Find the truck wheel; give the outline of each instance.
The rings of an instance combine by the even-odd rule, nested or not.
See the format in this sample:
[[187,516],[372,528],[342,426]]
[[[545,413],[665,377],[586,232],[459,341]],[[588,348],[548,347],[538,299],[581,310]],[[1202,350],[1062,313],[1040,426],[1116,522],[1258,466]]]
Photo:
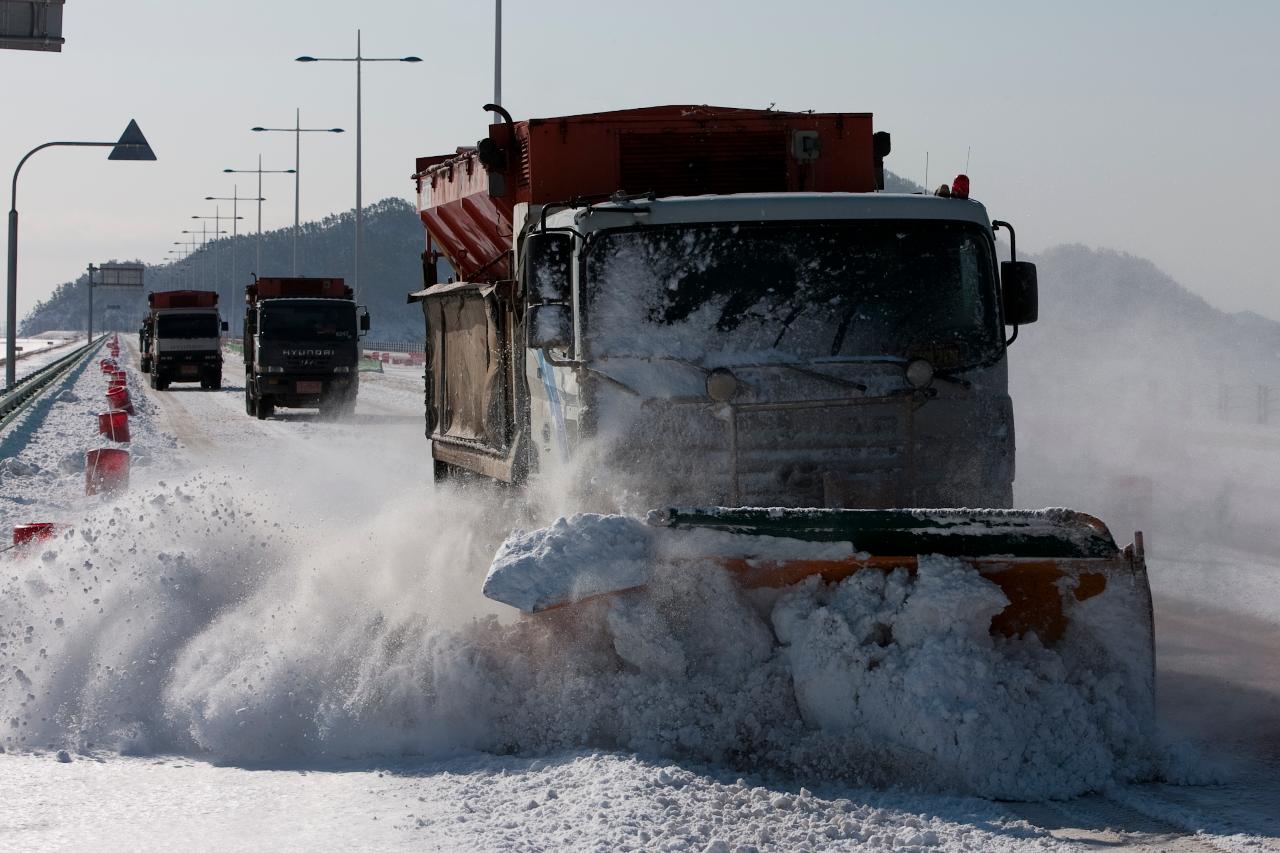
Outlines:
[[254,399],[249,389],[246,386],[245,393],[245,406],[246,414],[250,416],[256,416],[256,408]]
[[442,461],[433,459],[433,479],[436,484],[447,482],[450,478],[451,473],[451,465]]
[[211,390],[221,390],[222,386],[222,376],[220,371],[214,375],[211,384]]
[[256,415],[259,420],[263,420],[270,417],[274,414],[274,403],[269,396],[260,396],[257,401]]
[[150,373],[150,369],[151,367],[149,359],[143,356],[140,360],[140,369],[142,373]]

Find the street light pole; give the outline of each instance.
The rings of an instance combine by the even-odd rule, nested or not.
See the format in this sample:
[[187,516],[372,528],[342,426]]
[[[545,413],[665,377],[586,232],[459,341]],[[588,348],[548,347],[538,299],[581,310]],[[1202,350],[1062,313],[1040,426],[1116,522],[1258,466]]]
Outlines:
[[[196,234],[200,234],[200,249],[202,257],[199,267],[200,289],[207,289],[207,269],[210,252],[206,251],[208,234],[206,222],[202,222],[202,228],[200,232],[190,231],[185,230],[181,233],[192,235],[193,239]],[[193,289],[195,289],[195,273],[193,268],[192,281]],[[215,231],[215,236],[218,234],[225,234],[225,231]]]
[[92,332],[93,330],[93,275],[97,268],[91,262],[88,266],[88,309],[87,332],[87,342],[91,342],[93,338]]
[[422,62],[421,58],[416,56],[394,57],[366,57],[362,55],[361,30],[357,29],[357,49],[354,57],[323,57],[301,56],[295,59],[299,62],[354,62],[356,69],[356,192],[355,215],[355,247],[353,277],[353,290],[358,302],[361,277],[361,265],[363,233],[362,180],[362,65],[366,62]]
[[156,160],[155,155],[135,121],[131,121],[117,142],[59,141],[44,143],[30,150],[19,162],[13,173],[11,199],[8,224],[7,293],[6,320],[6,387],[13,387],[15,380],[17,310],[17,245],[19,218],[16,205],[17,197],[17,181],[22,167],[30,157],[39,151],[51,147],[109,147],[113,149],[108,158],[116,160]]
[[184,230],[180,233],[192,235],[187,240],[181,241],[174,241],[174,245],[182,246],[187,249],[187,253],[184,259],[186,263],[187,275],[188,282],[190,289],[195,289],[195,265],[191,260],[192,255],[194,255],[196,239],[193,232]]
[[341,128],[301,128],[300,123],[300,109],[295,110],[295,128],[278,128],[256,127],[250,128],[254,132],[287,132],[295,134],[295,211],[295,218],[293,240],[293,253],[292,276],[298,276],[298,240],[300,228],[300,136],[302,132],[320,132],[341,133],[346,132]]
[[232,302],[235,298],[235,287],[237,266],[236,261],[236,245],[238,233],[236,222],[244,217],[238,216],[238,200],[256,200],[259,205],[259,212],[261,203],[264,199],[260,195],[256,197],[238,197],[238,185],[233,185],[233,197],[217,197],[207,196],[205,200],[233,200],[233,206],[232,223],[233,227],[232,232],[231,284],[228,295]]
[[262,156],[258,155],[258,168],[254,170],[240,170],[227,168],[222,171],[226,173],[257,173],[257,229],[255,274],[262,275],[261,256],[262,226],[262,201],[266,200],[262,196],[262,174],[296,174],[296,169],[278,170],[262,170]]
[[[495,49],[494,70],[494,97],[493,104],[502,105],[501,84],[502,71],[501,67],[502,45],[502,0],[495,0]],[[494,113],[492,120],[494,124],[500,123],[501,118],[498,113]]]
[[[215,243],[218,234],[226,234],[227,232],[220,230],[220,221],[229,220],[233,223],[233,234],[236,220],[244,218],[234,214],[229,217],[220,216],[220,205],[215,205],[215,216],[191,216],[192,219],[202,220],[202,225],[209,220],[215,221]],[[216,250],[212,251],[214,262],[214,291],[220,294],[221,289],[219,254]]]

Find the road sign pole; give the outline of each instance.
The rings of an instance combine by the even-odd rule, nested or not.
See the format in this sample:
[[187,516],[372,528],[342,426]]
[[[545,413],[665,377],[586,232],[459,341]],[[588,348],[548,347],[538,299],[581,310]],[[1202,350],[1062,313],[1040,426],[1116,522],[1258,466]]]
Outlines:
[[93,275],[95,268],[93,264],[88,264],[88,310],[87,333],[87,342],[91,342],[93,337]]

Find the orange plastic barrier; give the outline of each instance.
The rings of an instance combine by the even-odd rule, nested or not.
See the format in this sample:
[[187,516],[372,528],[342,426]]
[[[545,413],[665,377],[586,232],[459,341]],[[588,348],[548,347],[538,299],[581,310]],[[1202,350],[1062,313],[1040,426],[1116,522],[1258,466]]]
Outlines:
[[99,433],[114,441],[121,442],[130,442],[128,415],[127,411],[111,411],[98,414]]
[[86,452],[86,472],[85,495],[93,495],[102,492],[111,492],[127,487],[130,467],[130,454],[126,449],[104,448]]

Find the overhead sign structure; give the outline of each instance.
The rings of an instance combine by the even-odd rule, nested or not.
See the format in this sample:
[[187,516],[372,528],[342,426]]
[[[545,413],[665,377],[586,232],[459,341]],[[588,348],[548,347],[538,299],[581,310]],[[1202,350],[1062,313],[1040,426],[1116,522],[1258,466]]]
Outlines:
[[144,267],[140,264],[102,264],[96,268],[98,273],[96,282],[91,286],[100,287],[107,286],[139,288],[143,287]]
[[0,0],[0,49],[30,50],[60,52],[64,43],[62,31],[63,8],[66,0]]

